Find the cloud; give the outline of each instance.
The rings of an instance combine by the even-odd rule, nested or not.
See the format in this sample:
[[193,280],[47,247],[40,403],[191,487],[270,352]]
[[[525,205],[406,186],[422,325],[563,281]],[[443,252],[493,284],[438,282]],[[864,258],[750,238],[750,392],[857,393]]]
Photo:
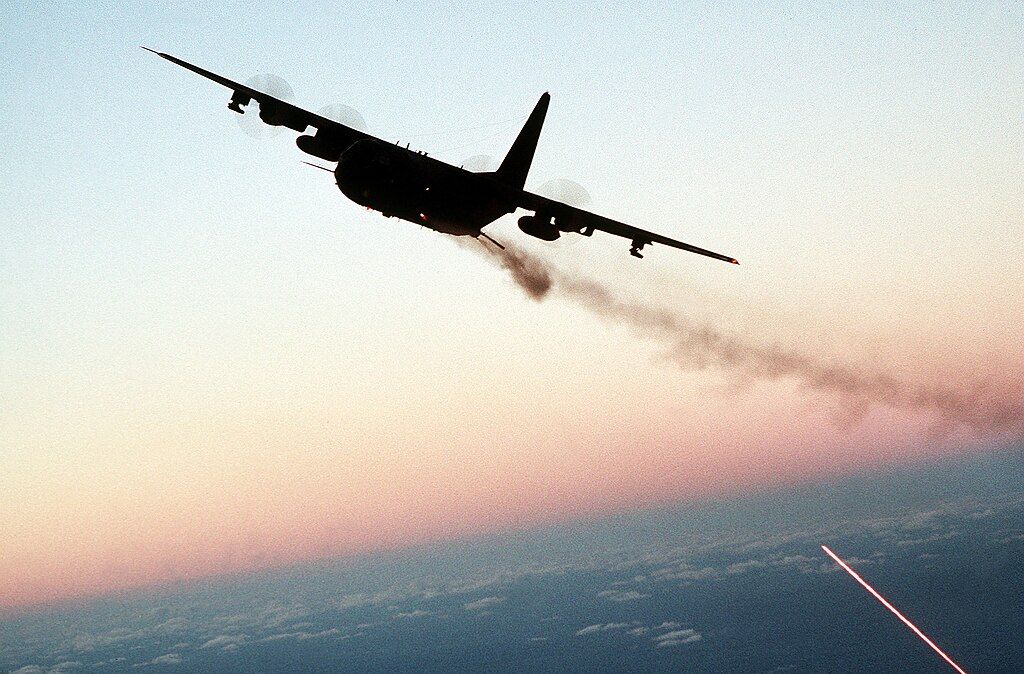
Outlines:
[[[784,555],[777,553],[766,558],[764,565],[774,567],[795,567],[800,573],[818,573],[819,567],[832,568],[821,558],[816,558],[801,554]],[[739,564],[749,568],[755,568],[748,562]],[[738,569],[731,573],[742,573]]]
[[657,570],[651,574],[661,580],[678,580],[695,581],[718,577],[721,573],[715,568],[708,566],[701,568],[690,567],[689,565],[683,564],[678,569],[668,568]]
[[160,632],[174,632],[183,631],[189,628],[189,622],[186,618],[178,616],[170,618],[155,626],[154,630]]
[[258,640],[258,643],[267,643],[287,639],[294,639],[298,638],[300,633],[282,633],[274,634],[263,637]]
[[642,625],[635,621],[630,623],[599,623],[586,626],[576,632],[576,636],[583,636],[618,630],[625,630],[625,634],[635,637],[642,637],[656,630],[668,629],[673,630],[664,635],[654,637],[653,641],[659,643],[663,640],[674,642],[667,645],[675,645],[675,643],[688,643],[684,639],[692,641],[699,639],[699,633],[695,640],[692,635],[697,634],[693,629],[681,630],[674,629],[681,627],[681,623],[673,621],[665,621],[658,625],[651,627]]
[[946,514],[943,510],[934,509],[927,511],[919,512],[909,516],[903,520],[903,526],[907,529],[918,529],[933,525],[934,520]]
[[98,662],[92,664],[92,668],[109,667],[121,663],[126,662],[128,658],[121,656]]
[[58,674],[80,668],[83,664],[78,661],[66,661],[57,664],[49,668],[34,664],[23,666],[16,670],[14,670],[9,674]]
[[[1023,535],[1017,524],[1024,502],[988,503],[995,512],[986,518],[983,532],[969,515],[984,510],[977,497],[961,498],[936,506],[900,509],[885,517],[834,519],[769,531],[761,529],[680,534],[670,545],[652,538],[624,551],[607,543],[592,548],[582,560],[537,563],[488,568],[479,574],[510,588],[521,579],[544,574],[574,574],[569,578],[587,578],[577,598],[620,611],[654,603],[669,590],[670,578],[715,578],[706,584],[727,583],[744,575],[725,576],[731,562],[733,572],[753,570],[752,560],[787,573],[842,573],[823,556],[812,552],[819,540],[849,552],[857,551],[868,560],[849,558],[856,569],[862,564],[895,564],[930,549],[924,546],[900,548],[901,557],[876,560],[876,548],[896,550],[898,540],[959,530],[959,540],[1010,541]],[[165,609],[146,617],[149,627],[125,621],[127,627],[113,630],[99,620],[62,625],[45,657],[30,650],[10,656],[9,667],[42,662],[39,672],[62,657],[92,662],[72,649],[114,644],[108,651],[133,653],[132,662],[147,660],[163,651],[182,653],[189,667],[191,648],[206,647],[201,653],[220,653],[219,647],[240,648],[242,643],[276,639],[309,640],[329,626],[319,616],[311,624],[308,619],[337,609],[343,590],[337,584],[297,607],[293,598],[259,598],[243,603],[221,595],[182,619],[185,609]],[[452,589],[462,587],[471,569],[456,577],[434,576],[370,586],[365,595],[349,595],[344,603],[380,604],[372,613],[376,625],[385,622],[394,626],[401,611],[411,619],[424,615],[415,598],[439,588],[459,611],[465,605],[468,617],[481,616],[496,599],[505,598],[498,611],[520,610],[516,596],[498,587],[466,593]],[[659,620],[674,614],[658,611],[640,623],[632,613],[593,614],[573,619],[570,613],[554,618],[571,637],[577,623],[585,634],[600,633],[605,624],[589,625],[594,620],[621,620],[596,640],[616,639],[654,648],[653,637],[691,625]],[[634,597],[629,592],[650,593],[652,598],[617,605],[612,598]],[[306,617],[269,630],[265,623],[305,613]],[[330,637],[331,643],[359,635],[342,632]],[[220,634],[233,638],[234,644],[212,639]],[[130,649],[147,644],[161,651]],[[356,623],[339,616],[333,624]],[[500,590],[506,594],[487,598]],[[691,621],[694,617],[676,614]]]
[[583,636],[600,632],[603,632],[631,627],[631,623],[609,623],[605,624],[595,624],[584,627],[576,632],[576,636]]
[[[318,632],[307,632],[301,631],[275,634],[264,637],[258,640],[261,643],[271,642],[286,639],[305,640],[337,635],[341,633],[339,629],[335,628],[331,628]],[[236,649],[238,644],[232,644]]]
[[979,511],[972,512],[967,515],[967,518],[973,520],[980,520],[989,518],[993,516],[996,512],[991,508],[986,508],[986,509]]
[[345,595],[338,599],[335,604],[336,607],[343,610],[346,609],[380,604],[392,600],[402,598],[401,594],[394,590],[392,591],[384,591],[370,594],[360,593]]
[[726,569],[726,575],[736,575],[745,573],[750,570],[764,568],[768,565],[764,562],[756,559],[752,559],[747,561],[730,564]]
[[[76,634],[71,641],[70,648],[78,653],[87,653],[101,648],[128,643],[157,635],[171,634],[186,631],[192,627],[187,619],[180,617],[173,617],[151,626],[143,627],[139,629],[116,628],[98,634],[84,633]],[[234,615],[229,619],[236,619]]]
[[655,642],[656,647],[667,647],[696,642],[702,639],[702,635],[693,629],[684,629],[671,631],[653,638],[652,641]]
[[468,611],[474,611],[492,607],[505,601],[505,597],[489,596],[464,604],[463,608]]
[[420,609],[415,609],[416,610],[405,612],[401,612],[397,613],[394,617],[398,619],[412,618],[423,617],[433,615],[433,612]]
[[897,545],[903,547],[919,545],[927,543],[945,540],[949,540],[956,537],[958,534],[954,531],[948,531],[950,532],[941,533],[937,532],[925,537],[901,540],[897,541]]
[[151,630],[145,628],[138,630],[134,630],[123,628],[116,628],[107,632],[96,634],[84,633],[75,635],[71,643],[72,650],[82,653],[89,652],[95,649],[136,640],[147,636]]
[[629,602],[650,597],[650,595],[634,591],[607,590],[598,593],[597,597],[606,599],[615,602]]
[[330,636],[334,636],[340,634],[340,630],[337,628],[331,628],[317,632],[300,632],[296,633],[296,638],[300,640],[304,640],[322,638]]
[[177,653],[168,653],[157,657],[142,663],[135,664],[134,667],[173,665],[181,664],[182,660],[182,656]]
[[198,648],[205,649],[221,647],[227,650],[232,650],[245,643],[246,639],[245,635],[220,635],[205,642]]

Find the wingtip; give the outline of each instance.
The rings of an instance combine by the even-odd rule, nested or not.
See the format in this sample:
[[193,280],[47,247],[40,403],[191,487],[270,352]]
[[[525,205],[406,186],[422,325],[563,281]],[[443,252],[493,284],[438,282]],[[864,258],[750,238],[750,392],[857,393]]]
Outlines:
[[737,265],[739,265],[740,264],[738,260],[736,259],[730,259],[730,263]]
[[159,52],[151,48],[147,47],[143,45],[140,45],[140,48],[147,51],[155,54],[159,56],[163,55]]

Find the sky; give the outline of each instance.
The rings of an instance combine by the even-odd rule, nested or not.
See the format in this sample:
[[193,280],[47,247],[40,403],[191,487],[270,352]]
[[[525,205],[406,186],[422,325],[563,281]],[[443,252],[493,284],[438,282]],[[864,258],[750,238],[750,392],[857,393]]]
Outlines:
[[14,4],[2,6],[0,124],[0,388],[0,611],[152,584],[506,530],[718,494],[736,494],[1011,445],[1022,441],[1021,423],[964,425],[931,410],[851,397],[790,376],[676,358],[674,337],[600,311],[566,291],[536,303],[487,257],[434,233],[363,211],[340,196],[330,177],[303,165],[291,133],[256,140],[242,132],[226,107],[228,92],[137,48],[150,45],[238,80],[266,71],[287,79],[303,108],[348,104],[384,139],[405,141],[453,164],[480,153],[501,157],[541,92],[553,97],[528,186],[561,176],[585,185],[599,213],[740,258],[739,268],[657,247],[640,263],[611,237],[546,244],[524,240],[510,216],[487,230],[499,240],[515,241],[565,278],[580,279],[739,340],[923,387],[996,397],[1013,413],[1024,402],[1018,318],[1024,311],[1020,263],[1024,15],[1017,3],[863,5],[716,3],[591,9],[566,3],[270,4]]

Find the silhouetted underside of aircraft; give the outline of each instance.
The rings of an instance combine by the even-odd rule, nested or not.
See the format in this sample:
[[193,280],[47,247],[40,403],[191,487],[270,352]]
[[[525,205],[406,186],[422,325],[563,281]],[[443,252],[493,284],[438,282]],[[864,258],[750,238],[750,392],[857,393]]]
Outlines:
[[163,58],[233,90],[227,107],[240,115],[253,99],[258,103],[260,119],[267,124],[289,128],[301,133],[295,143],[304,152],[337,165],[333,172],[340,192],[356,203],[382,213],[386,217],[397,217],[447,234],[488,238],[482,228],[504,215],[521,208],[534,213],[518,218],[519,228],[525,233],[548,242],[558,239],[564,232],[591,236],[596,229],[631,240],[630,254],[639,258],[645,245],[658,243],[736,264],[738,260],[595,214],[523,189],[551,97],[544,92],[497,171],[473,172],[443,162],[416,151],[387,142],[346,125],[302,109],[283,100],[228,79],[167,54],[143,47]]

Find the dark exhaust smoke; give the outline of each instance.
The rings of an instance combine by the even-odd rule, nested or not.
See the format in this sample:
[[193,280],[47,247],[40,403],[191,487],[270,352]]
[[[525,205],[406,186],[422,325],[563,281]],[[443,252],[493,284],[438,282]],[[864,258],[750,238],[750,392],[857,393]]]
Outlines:
[[715,367],[742,379],[765,380],[793,379],[812,389],[840,395],[852,416],[859,417],[874,405],[933,414],[942,431],[961,425],[983,434],[1006,434],[1015,439],[1024,438],[1024,390],[999,388],[981,383],[954,388],[950,385],[909,383],[891,375],[877,372],[783,346],[759,344],[742,337],[725,333],[710,325],[693,322],[679,312],[623,298],[599,282],[566,274],[539,258],[509,244],[504,251],[488,246],[486,256],[502,267],[530,298],[540,301],[552,293],[570,299],[607,320],[626,325],[643,337],[657,340],[667,345],[669,358],[681,368],[689,370]]

